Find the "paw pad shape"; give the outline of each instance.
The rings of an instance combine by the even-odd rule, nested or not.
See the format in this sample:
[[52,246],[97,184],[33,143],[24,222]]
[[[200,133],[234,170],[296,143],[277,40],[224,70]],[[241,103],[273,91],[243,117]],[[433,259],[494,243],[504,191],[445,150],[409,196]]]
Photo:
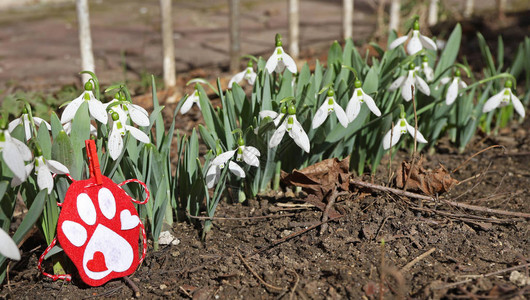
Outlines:
[[109,280],[129,275],[138,267],[138,245],[140,220],[136,210],[130,201],[130,197],[109,178],[104,177],[103,184],[95,185],[92,179],[74,182],[67,192],[58,223],[58,239],[66,253],[76,266],[83,281],[90,285],[95,286],[103,284]]

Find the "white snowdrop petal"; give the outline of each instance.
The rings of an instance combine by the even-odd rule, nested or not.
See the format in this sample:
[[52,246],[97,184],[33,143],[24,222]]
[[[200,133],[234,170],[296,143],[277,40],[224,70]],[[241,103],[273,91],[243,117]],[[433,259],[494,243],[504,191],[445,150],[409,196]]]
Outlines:
[[420,143],[427,143],[427,141],[418,129],[418,131],[415,130],[415,128],[407,123],[406,125],[407,129],[407,130],[412,137],[414,138],[415,132],[416,134],[416,140]]
[[88,225],[94,225],[96,221],[96,212],[95,207],[90,197],[86,193],[82,193],[77,196],[77,203],[76,201],[77,210],[78,214],[83,221],[84,222]]
[[427,37],[420,34],[420,40],[422,45],[427,49],[436,51],[437,49],[437,47],[433,40]]
[[283,56],[282,56],[284,64],[291,73],[296,74],[297,72],[297,67],[295,62],[291,56],[285,53],[283,53]]
[[61,163],[57,161],[53,160],[46,160],[46,163],[48,167],[53,173],[60,174],[65,174],[69,173],[69,172],[68,168]]
[[371,111],[377,116],[381,116],[381,113],[372,97],[367,94],[366,95],[363,91],[363,99],[366,104]]
[[253,73],[250,74],[248,79],[248,83],[251,85],[254,85],[257,75],[254,71]]
[[232,157],[233,157],[236,151],[237,150],[230,150],[232,151],[227,151],[220,154],[216,157],[214,159],[212,162],[213,165],[220,165],[225,163]]
[[220,175],[220,171],[218,166],[214,165],[210,165],[210,166],[207,171],[206,178],[207,187],[210,188],[212,188],[218,180]]
[[412,35],[412,37],[409,41],[408,45],[407,46],[407,52],[409,55],[413,55],[422,50],[422,44],[419,38],[418,37],[419,33],[414,32]]
[[20,252],[17,246],[10,236],[1,228],[0,229],[0,254],[4,256],[13,260],[20,260],[21,256],[20,257]]
[[243,151],[243,159],[247,164],[252,166],[259,167],[260,163],[258,157],[255,155],[247,151]]
[[393,91],[399,89],[397,88],[401,87],[406,78],[405,76],[399,76],[396,80],[392,82],[392,83],[388,89],[389,91]]
[[231,89],[234,82],[238,83],[244,78],[246,71],[246,70],[243,71],[238,73],[233,76],[230,80],[228,84],[228,88]]
[[329,107],[327,99],[324,102],[316,112],[314,117],[312,121],[312,128],[315,129],[322,125],[327,118],[328,114],[328,107]]
[[266,63],[265,67],[270,75],[276,68],[278,61],[277,49],[276,47],[273,53],[269,58]]
[[463,89],[467,88],[467,84],[462,80],[459,80],[460,88]]
[[345,128],[347,128],[349,123],[348,118],[342,107],[335,102],[334,103],[334,110],[338,120],[339,120],[340,124]]
[[115,129],[113,129],[110,134],[109,136],[108,143],[108,151],[112,159],[115,160],[119,157],[122,152],[124,146],[123,144],[123,140],[121,134]]
[[37,180],[37,184],[38,184],[40,190],[44,190],[46,187],[49,195],[52,192],[54,183],[53,181],[53,177],[50,171],[46,165],[43,165],[38,168]]
[[262,110],[264,111],[260,111],[259,114],[260,118],[265,119],[263,118],[270,117],[272,119],[276,119],[274,118],[278,117],[278,113],[275,112],[270,110]]
[[412,87],[414,87],[414,79],[412,75],[412,72],[409,71],[409,74],[405,80],[402,87],[401,92],[402,96],[406,101],[410,101],[412,98]]
[[259,156],[261,155],[258,149],[252,146],[245,146],[245,151],[252,154],[252,155]]
[[356,93],[354,90],[354,95],[350,100],[346,108],[346,114],[348,117],[348,121],[351,122],[357,117],[360,111],[361,104],[357,96],[356,97]]
[[83,101],[84,91],[79,97],[75,99],[66,106],[61,116],[61,123],[65,123],[71,121],[74,117],[81,104],[82,104],[84,100]]
[[230,161],[228,166],[230,171],[237,176],[241,178],[245,178],[245,173],[243,169],[237,164],[232,161]]
[[430,95],[430,89],[428,84],[420,77],[416,75],[415,77],[418,88],[422,93],[428,96]]
[[451,105],[456,99],[458,94],[458,79],[456,78],[454,78],[452,82],[448,88],[446,98],[446,103],[447,105]]
[[132,126],[126,125],[125,124],[125,129],[130,132],[131,135],[137,140],[145,144],[149,144],[150,142],[149,137],[142,131]]
[[23,159],[20,155],[18,148],[12,143],[5,142],[2,152],[2,156],[4,161],[8,167],[13,173],[17,177],[24,181],[26,177],[25,172],[25,167]]
[[303,129],[300,123],[298,122],[296,118],[294,118],[293,128],[289,131],[289,134],[293,139],[298,146],[308,153],[310,152],[310,142],[308,137],[306,133]]
[[498,93],[489,98],[484,105],[483,110],[484,113],[491,111],[499,106],[502,100],[503,95],[504,93],[504,89]]
[[390,45],[389,48],[391,50],[397,47],[405,42],[408,38],[408,36],[406,35],[395,39]]
[[11,132],[19,125],[22,123],[22,118],[19,118],[15,119],[8,124],[8,131]]
[[129,114],[131,118],[132,121],[139,126],[149,126],[150,122],[147,112],[144,110],[138,108],[142,108],[140,106],[132,104],[130,104],[129,107]]
[[182,105],[180,110],[181,114],[186,114],[191,108],[193,104],[193,99],[192,101],[191,97],[188,97],[183,100],[184,101],[183,105]]
[[511,94],[511,100],[513,104],[515,110],[523,119],[525,116],[525,109],[523,105],[519,99],[513,94]]
[[286,131],[286,124],[287,120],[285,120],[275,131],[272,136],[269,142],[268,147],[271,148],[276,147],[281,141]]
[[96,119],[98,121],[103,124],[107,124],[108,119],[106,110],[105,109],[102,103],[94,98],[94,99],[89,100],[88,104],[89,108],[90,115]]
[[28,146],[24,143],[15,138],[10,138],[11,142],[16,148],[18,151],[18,152],[17,156],[21,157],[24,161],[28,161],[32,160],[32,153]]

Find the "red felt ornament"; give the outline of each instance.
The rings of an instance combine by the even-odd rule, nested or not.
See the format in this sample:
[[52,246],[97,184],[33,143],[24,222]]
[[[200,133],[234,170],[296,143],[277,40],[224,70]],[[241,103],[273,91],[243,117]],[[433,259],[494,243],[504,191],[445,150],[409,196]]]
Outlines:
[[[132,202],[139,204],[145,204],[149,198],[149,191],[144,183],[136,179],[127,180],[119,184],[114,183],[111,179],[102,175],[100,169],[94,140],[85,141],[89,163],[90,179],[75,181],[70,177],[73,182],[68,189],[63,203],[58,205],[62,207],[57,226],[57,236],[41,256],[38,266],[40,271],[46,276],[54,280],[61,279],[71,281],[71,275],[52,275],[44,272],[41,265],[44,258],[58,240],[67,255],[77,268],[81,278],[86,284],[93,286],[99,286],[112,279],[128,276],[134,272],[145,257],[146,251],[146,236],[144,227]],[[142,203],[133,199],[120,187],[132,181],[140,184],[145,188],[146,198]],[[141,259],[139,257],[139,231],[141,231],[143,239],[143,247]]]

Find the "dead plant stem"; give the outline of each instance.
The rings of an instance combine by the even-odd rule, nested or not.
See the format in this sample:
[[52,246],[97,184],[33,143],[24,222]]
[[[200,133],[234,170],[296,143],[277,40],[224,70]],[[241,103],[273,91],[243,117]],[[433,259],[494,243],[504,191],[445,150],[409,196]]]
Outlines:
[[239,249],[236,248],[236,252],[238,256],[241,260],[247,269],[265,286],[271,289],[281,291],[285,289],[283,288],[277,287],[269,284],[256,273],[250,266],[243,257],[240,252]]
[[410,270],[410,268],[420,261],[428,256],[436,250],[434,247],[430,249],[417,257],[407,264],[402,268],[401,268],[400,272],[404,273]]

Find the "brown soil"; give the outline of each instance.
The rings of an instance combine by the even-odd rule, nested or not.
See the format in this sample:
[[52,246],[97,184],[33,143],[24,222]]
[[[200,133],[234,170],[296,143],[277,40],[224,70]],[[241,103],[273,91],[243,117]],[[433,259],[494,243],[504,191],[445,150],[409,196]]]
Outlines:
[[[264,195],[242,204],[221,204],[216,216],[237,217],[272,216],[264,219],[217,220],[205,242],[200,242],[200,229],[188,223],[176,223],[172,231],[181,243],[176,246],[163,246],[157,251],[149,250],[146,261],[131,278],[145,298],[246,299],[262,298],[297,299],[377,298],[383,274],[385,299],[393,299],[400,294],[419,299],[490,296],[494,298],[523,299],[529,295],[530,289],[518,286],[509,280],[511,270],[481,278],[477,276],[527,264],[530,256],[529,237],[530,226],[524,218],[510,217],[451,207],[442,202],[424,201],[400,197],[392,194],[352,188],[349,193],[338,198],[335,207],[342,217],[331,221],[327,230],[321,234],[319,225],[323,212],[305,205],[303,194],[296,196],[288,190],[280,195]],[[441,142],[438,151],[444,154],[426,155],[425,166],[434,169],[441,163],[451,171],[473,153],[490,145],[499,144],[506,146],[506,152],[494,148],[477,156],[452,176],[463,182],[442,197],[461,203],[516,212],[530,212],[530,203],[526,197],[530,192],[530,171],[528,167],[530,154],[530,119],[522,124],[515,124],[496,137],[477,138],[466,153],[458,154]],[[22,261],[10,265],[9,282],[0,289],[0,298],[79,298],[104,297],[124,298],[133,296],[133,290],[122,281],[116,280],[96,288],[88,288],[76,277],[72,283],[53,282],[41,276],[36,267],[37,260],[45,245],[37,238],[24,244]],[[380,167],[374,183],[384,183],[388,170]],[[406,271],[400,269],[426,252],[431,254],[421,258]],[[519,272],[528,274],[528,268],[522,267]],[[393,170],[397,167],[398,158],[393,161]],[[400,152],[401,160],[407,154]],[[312,226],[316,228],[302,232]]]

